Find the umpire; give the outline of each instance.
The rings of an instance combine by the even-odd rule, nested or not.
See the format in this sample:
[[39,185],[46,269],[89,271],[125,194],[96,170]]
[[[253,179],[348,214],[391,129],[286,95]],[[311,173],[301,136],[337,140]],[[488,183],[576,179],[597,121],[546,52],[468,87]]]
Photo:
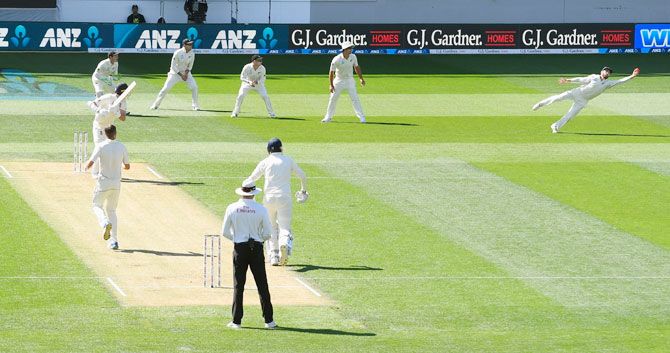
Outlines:
[[261,188],[256,188],[254,181],[246,181],[235,191],[241,198],[227,207],[222,226],[222,235],[234,242],[233,262],[234,274],[234,296],[232,308],[233,320],[227,326],[234,329],[240,329],[243,315],[243,298],[247,269],[250,268],[255,280],[259,296],[266,329],[273,329],[277,326],[273,319],[273,309],[269,292],[264,259],[263,242],[271,237],[272,228],[267,210],[260,204],[254,201],[254,196],[261,192]]

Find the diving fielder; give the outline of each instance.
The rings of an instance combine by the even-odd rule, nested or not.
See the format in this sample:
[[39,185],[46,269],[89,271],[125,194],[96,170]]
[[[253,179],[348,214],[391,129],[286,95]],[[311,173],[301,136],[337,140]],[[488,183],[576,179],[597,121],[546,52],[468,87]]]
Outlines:
[[269,156],[262,160],[244,183],[253,183],[261,177],[265,176],[263,205],[268,211],[272,227],[272,232],[268,248],[271,266],[286,265],[288,257],[292,254],[293,236],[291,228],[292,212],[291,177],[293,172],[301,179],[301,189],[296,196],[303,203],[307,198],[308,194],[306,190],[307,182],[305,173],[289,156],[283,155],[282,142],[277,138],[273,138],[268,142],[267,149]]
[[192,110],[200,110],[198,102],[198,87],[191,72],[194,64],[195,56],[193,49],[193,41],[187,38],[182,41],[183,47],[175,51],[171,60],[171,65],[164,85],[150,109],[154,110],[158,109],[163,99],[176,83],[182,81],[186,83],[192,94]]
[[[121,121],[126,121],[126,99],[122,100],[120,104],[116,105],[112,105],[115,101],[128,87],[124,82],[116,86],[115,93],[106,94],[92,101],[87,102],[89,108],[95,112],[95,115],[92,126],[92,140],[94,144],[94,148],[108,139],[104,132],[104,129],[112,125],[117,116]],[[92,175],[95,177],[99,172],[99,165],[94,158],[93,163]]]
[[580,83],[581,86],[557,95],[552,96],[539,102],[532,107],[533,111],[557,101],[569,99],[573,101],[571,108],[562,118],[551,125],[552,133],[558,133],[563,126],[571,119],[575,116],[587,105],[588,101],[596,97],[608,89],[636,77],[640,72],[639,68],[635,68],[631,75],[618,80],[613,81],[607,79],[613,71],[610,67],[605,66],[601,71],[599,75],[593,74],[585,77],[569,78],[571,79],[561,78],[559,84],[572,83]]
[[361,104],[360,100],[357,94],[356,83],[353,77],[353,70],[355,70],[359,78],[361,86],[365,86],[365,81],[363,77],[362,72],[358,64],[357,57],[352,52],[353,48],[353,44],[348,42],[341,43],[342,53],[334,57],[331,62],[329,74],[330,88],[330,95],[326,115],[320,122],[326,123],[331,121],[336,109],[336,104],[339,97],[343,90],[347,90],[352,102],[354,110],[361,123],[365,123],[366,121]]
[[98,98],[105,94],[105,91],[111,92],[114,91],[114,77],[118,75],[118,53],[111,51],[108,55],[107,59],[100,61],[92,75],[92,81],[95,92],[96,98]]
[[253,55],[250,63],[245,65],[242,70],[240,76],[242,83],[237,96],[235,106],[231,115],[234,118],[238,116],[244,99],[250,90],[254,90],[258,92],[265,103],[268,114],[271,118],[276,117],[264,84],[266,79],[266,70],[262,63],[263,58],[259,55]]

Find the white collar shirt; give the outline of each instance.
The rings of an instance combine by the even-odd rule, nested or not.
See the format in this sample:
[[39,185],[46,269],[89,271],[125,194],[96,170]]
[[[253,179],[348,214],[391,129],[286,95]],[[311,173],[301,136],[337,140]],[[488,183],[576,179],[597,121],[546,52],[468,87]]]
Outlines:
[[110,76],[118,74],[118,61],[112,64],[109,58],[99,62],[93,75],[96,79],[105,79]]
[[100,164],[99,173],[97,177],[97,190],[102,191],[114,189],[120,189],[123,164],[129,164],[129,156],[126,148],[122,143],[115,140],[106,140],[96,146],[89,160],[94,161],[98,160]]
[[244,83],[250,84],[255,81],[259,83],[259,85],[264,85],[265,80],[266,76],[266,71],[265,66],[261,65],[256,69],[253,68],[253,63],[249,63],[244,66],[241,72],[240,77],[241,81],[246,82]]
[[227,207],[224,217],[221,231],[222,235],[236,243],[242,243],[247,242],[251,239],[262,242],[270,238],[272,230],[268,212],[262,205],[252,199],[240,199]]
[[95,111],[94,126],[100,129],[103,129],[113,124],[115,118],[119,117],[121,109],[125,111],[127,104],[124,99],[118,107],[112,107],[112,105],[117,98],[116,93],[109,93],[95,99],[90,107]]
[[182,74],[188,69],[190,72],[192,69],[194,64],[195,56],[194,50],[192,50],[187,53],[184,47],[176,51],[173,55],[171,62],[170,73],[175,74]]
[[593,74],[585,77],[575,78],[568,80],[571,82],[577,82],[582,84],[581,86],[574,89],[574,91],[584,98],[588,99],[592,99],[596,97],[602,93],[606,90],[619,84],[627,81],[632,78],[631,76],[625,77],[621,79],[617,80],[609,79],[602,79],[598,74]]
[[336,79],[340,80],[353,78],[353,68],[359,66],[356,55],[355,56],[352,52],[346,60],[341,52],[331,60],[330,71],[334,71]]
[[252,173],[249,178],[254,181],[258,180],[261,176],[265,176],[264,185],[264,195],[270,195],[291,196],[291,176],[294,172],[301,180],[302,189],[306,191],[306,176],[303,170],[289,157],[280,152],[274,152],[260,162]]

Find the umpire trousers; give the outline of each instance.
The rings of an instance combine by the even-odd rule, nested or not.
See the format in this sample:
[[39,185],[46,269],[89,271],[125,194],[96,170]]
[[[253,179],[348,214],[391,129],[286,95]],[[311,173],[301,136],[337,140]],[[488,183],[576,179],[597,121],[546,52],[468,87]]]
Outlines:
[[234,281],[234,296],[232,308],[233,322],[237,324],[241,324],[243,313],[243,302],[244,288],[246,281],[247,268],[250,268],[254,278],[260,299],[262,314],[266,323],[273,322],[273,312],[265,267],[263,248],[263,243],[250,240],[251,241],[240,243],[235,243],[233,255]]

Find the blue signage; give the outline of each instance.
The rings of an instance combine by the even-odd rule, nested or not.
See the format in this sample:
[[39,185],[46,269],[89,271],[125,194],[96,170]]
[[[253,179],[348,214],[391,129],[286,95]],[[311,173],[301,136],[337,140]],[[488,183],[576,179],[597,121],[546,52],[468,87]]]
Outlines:
[[655,52],[670,52],[670,24],[639,24],[635,26],[635,47],[644,53]]

